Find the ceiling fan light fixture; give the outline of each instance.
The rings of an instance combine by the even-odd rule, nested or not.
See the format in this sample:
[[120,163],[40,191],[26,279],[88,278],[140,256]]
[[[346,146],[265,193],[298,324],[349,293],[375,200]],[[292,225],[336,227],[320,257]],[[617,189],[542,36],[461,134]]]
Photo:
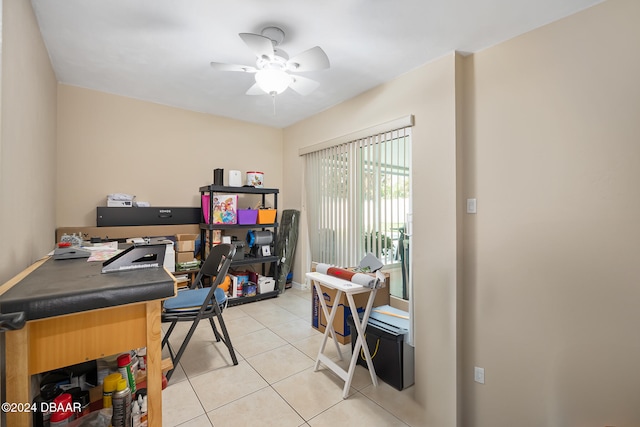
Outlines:
[[246,95],[261,95],[265,93],[272,96],[275,109],[275,95],[280,94],[289,88],[294,92],[302,96],[306,96],[312,92],[319,86],[318,82],[306,77],[298,76],[293,73],[322,70],[330,67],[329,58],[319,45],[306,50],[290,58],[286,52],[278,47],[284,39],[284,31],[277,27],[265,27],[261,34],[245,33],[239,33],[240,37],[256,57],[256,66],[249,66],[211,62],[212,68],[218,71],[238,71],[248,73],[255,73],[255,83],[246,91]]
[[255,77],[256,82],[261,89],[266,93],[272,95],[279,94],[288,88],[292,81],[292,77],[284,71],[279,69],[263,69],[256,72]]
[[261,31],[261,35],[270,39],[274,46],[278,46],[284,41],[285,35],[284,31],[280,27],[270,26],[265,28]]

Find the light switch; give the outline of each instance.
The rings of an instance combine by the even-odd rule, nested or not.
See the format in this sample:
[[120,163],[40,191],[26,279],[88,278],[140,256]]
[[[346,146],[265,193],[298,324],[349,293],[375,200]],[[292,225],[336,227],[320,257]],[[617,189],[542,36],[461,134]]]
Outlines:
[[473,198],[469,198],[471,199],[467,199],[467,213],[472,214],[476,214],[477,212],[477,199]]
[[482,384],[486,383],[485,382],[485,375],[484,368],[476,367],[474,369],[474,378],[475,382]]

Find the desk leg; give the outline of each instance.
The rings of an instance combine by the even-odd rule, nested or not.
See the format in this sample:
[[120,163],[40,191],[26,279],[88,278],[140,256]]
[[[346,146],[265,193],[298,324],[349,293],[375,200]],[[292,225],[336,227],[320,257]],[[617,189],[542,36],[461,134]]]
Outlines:
[[148,406],[148,427],[158,427],[162,426],[162,373],[161,366],[162,362],[161,358],[161,303],[157,301],[146,302],[147,350],[147,384]]
[[349,389],[351,384],[359,354],[361,349],[364,354],[372,381],[375,387],[378,385],[377,377],[375,371],[368,347],[365,340],[365,333],[368,320],[377,291],[377,289],[373,289],[370,293],[364,313],[362,321],[358,322],[357,307],[351,293],[346,295],[353,315],[354,325],[358,333],[358,337],[354,346],[352,355],[347,373],[348,374],[343,393],[343,398],[347,398]]
[[[31,401],[30,394],[29,355],[29,324],[27,323],[22,329],[5,332],[5,353],[6,357],[5,361],[6,375],[6,402],[11,403],[27,403]],[[27,426],[31,425],[31,413],[26,411],[20,412],[7,412],[6,419],[8,426]]]
[[[314,371],[318,370],[326,345],[327,340],[330,334],[331,335],[340,359],[342,361],[342,355],[335,334],[333,327],[333,322],[337,312],[335,304],[330,313],[326,304],[326,302],[322,296],[322,292],[320,286],[317,282],[313,282],[318,294],[322,310],[327,320],[327,324],[325,330],[322,343],[317,356]],[[339,301],[343,291],[338,290],[334,301]]]

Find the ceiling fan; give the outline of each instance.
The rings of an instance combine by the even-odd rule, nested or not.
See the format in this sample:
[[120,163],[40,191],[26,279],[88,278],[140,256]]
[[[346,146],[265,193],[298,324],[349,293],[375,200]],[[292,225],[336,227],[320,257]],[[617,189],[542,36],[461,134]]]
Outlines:
[[287,53],[278,47],[284,39],[285,33],[281,28],[271,26],[263,29],[260,34],[246,33],[240,33],[239,35],[245,43],[255,54],[257,58],[255,66],[240,65],[211,62],[212,68],[219,71],[236,71],[250,73],[254,73],[256,82],[245,94],[250,95],[259,95],[268,94],[274,96],[290,88],[302,95],[307,95],[319,86],[319,82],[292,73],[320,70],[329,68],[330,64],[327,55],[320,47],[316,46],[290,58]]

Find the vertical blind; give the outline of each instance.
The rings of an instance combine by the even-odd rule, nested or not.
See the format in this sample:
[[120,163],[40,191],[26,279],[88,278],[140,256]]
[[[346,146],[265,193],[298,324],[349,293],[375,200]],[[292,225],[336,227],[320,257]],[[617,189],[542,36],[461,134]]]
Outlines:
[[305,184],[307,199],[307,214],[312,260],[342,266],[356,266],[367,252],[371,252],[386,264],[400,262],[399,252],[405,225],[405,219],[410,207],[410,169],[411,127],[378,133],[305,153]]

